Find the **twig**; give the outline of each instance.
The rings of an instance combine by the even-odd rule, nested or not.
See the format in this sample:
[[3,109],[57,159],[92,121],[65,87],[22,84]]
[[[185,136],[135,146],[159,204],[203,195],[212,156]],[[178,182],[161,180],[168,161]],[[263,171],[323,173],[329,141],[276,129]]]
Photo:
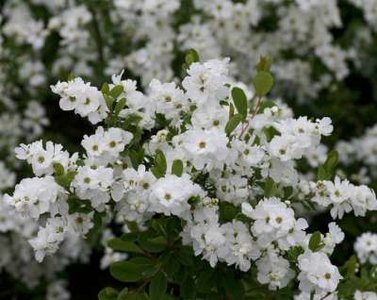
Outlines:
[[250,123],[256,115],[259,110],[262,101],[262,97],[259,96],[256,98],[257,102],[255,109],[252,114],[250,118],[246,123],[246,126],[242,128],[239,138],[241,138],[244,133],[246,132],[250,125]]

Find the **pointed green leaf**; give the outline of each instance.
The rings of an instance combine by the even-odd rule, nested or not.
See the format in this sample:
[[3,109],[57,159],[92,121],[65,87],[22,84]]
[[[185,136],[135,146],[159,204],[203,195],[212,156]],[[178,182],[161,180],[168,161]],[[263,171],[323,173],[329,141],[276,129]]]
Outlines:
[[244,92],[241,88],[235,87],[234,87],[231,92],[232,98],[238,113],[242,115],[243,119],[246,119],[247,115],[247,98]]
[[62,176],[64,173],[64,169],[63,165],[62,165],[59,163],[54,163],[53,168],[54,166],[54,171],[56,176]]
[[174,160],[172,166],[172,173],[179,177],[182,176],[183,170],[183,162],[180,160]]
[[108,95],[107,94],[103,94],[103,96],[105,100],[106,104],[110,111],[112,111],[114,99]]
[[253,83],[255,90],[256,95],[261,97],[266,95],[271,89],[274,83],[273,77],[272,77],[271,73],[264,71],[259,71],[253,79]]
[[121,110],[125,107],[126,103],[126,98],[121,98],[116,104],[114,110],[114,114],[117,115],[119,114]]
[[118,291],[110,287],[108,287],[101,290],[98,295],[98,300],[117,300],[118,296]]
[[121,95],[124,89],[122,85],[116,85],[118,86],[114,86],[110,91],[109,94],[115,99]]
[[265,196],[268,197],[276,196],[278,189],[277,185],[271,177],[267,177],[266,182],[265,180],[264,190]]
[[318,251],[323,248],[324,244],[322,243],[321,234],[318,230],[311,235],[309,242],[309,249],[314,252]]
[[119,238],[115,238],[108,241],[108,246],[114,250],[116,251],[120,251],[130,253],[143,253],[143,250],[134,243],[132,242],[123,240]]
[[101,92],[104,94],[109,94],[110,91],[108,83],[104,83],[101,88]]
[[162,300],[165,293],[167,289],[167,283],[168,285],[167,279],[164,273],[160,272],[159,271],[152,279],[149,288],[149,295],[151,300]]
[[118,280],[124,282],[136,282],[141,280],[146,277],[143,272],[148,272],[155,267],[153,262],[149,259],[145,257],[136,257],[126,261],[121,261],[111,264],[110,268],[110,272],[113,277]]
[[164,154],[161,150],[157,150],[156,153],[154,163],[154,167],[151,168],[152,173],[158,178],[162,177],[166,174],[167,164],[166,159]]
[[199,62],[200,60],[199,54],[198,54],[196,50],[192,49],[190,49],[186,52],[185,56],[185,60],[184,67],[185,69],[189,69],[190,65],[195,62]]
[[240,114],[235,114],[228,122],[225,127],[225,133],[228,135],[230,135],[242,121],[243,120],[243,116]]

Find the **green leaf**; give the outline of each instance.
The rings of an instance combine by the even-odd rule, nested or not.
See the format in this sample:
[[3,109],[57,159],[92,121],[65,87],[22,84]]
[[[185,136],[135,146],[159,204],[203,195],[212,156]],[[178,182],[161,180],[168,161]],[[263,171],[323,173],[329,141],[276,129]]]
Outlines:
[[219,205],[219,210],[221,221],[222,222],[228,222],[234,220],[236,216],[240,211],[241,210],[233,205],[233,204],[225,202],[220,202]]
[[183,162],[180,160],[174,160],[172,166],[172,173],[177,176],[179,177],[182,176],[183,170]]
[[93,210],[88,200],[83,200],[77,197],[72,195],[73,196],[69,196],[69,197],[67,200],[69,208],[69,214],[72,214],[77,212],[80,213],[89,213]]
[[142,236],[139,241],[140,246],[146,251],[149,252],[153,253],[157,253],[161,252],[165,250],[167,246],[167,241],[163,236],[153,237],[152,238],[148,236]]
[[133,149],[128,150],[127,153],[130,158],[132,165],[135,169],[137,169],[139,165],[143,162],[144,158],[144,150],[145,149],[141,148],[137,151]]
[[181,295],[183,299],[195,299],[196,292],[195,285],[195,284],[192,278],[188,276],[182,283],[180,287]]
[[272,59],[266,56],[261,56],[259,61],[256,67],[258,71],[264,71],[269,72],[272,63]]
[[167,164],[166,159],[164,153],[160,150],[156,150],[156,153],[154,163],[154,167],[151,168],[152,173],[158,178],[162,177],[166,174]]
[[234,87],[231,92],[232,98],[236,108],[239,114],[241,114],[243,118],[243,120],[245,120],[247,116],[247,100],[246,96],[244,92],[241,88],[235,87]]
[[264,185],[264,192],[266,197],[269,197],[276,196],[278,191],[278,187],[277,185],[271,177],[267,177],[267,178]]
[[64,174],[55,176],[55,181],[60,185],[63,187],[68,189],[70,187],[71,183],[78,172],[74,171],[71,170]]
[[235,115],[231,117],[231,118],[227,123],[225,127],[225,133],[228,135],[230,135],[237,127],[242,121],[243,120],[243,116],[240,114],[235,114]]
[[74,73],[70,72],[67,77],[67,81],[71,81],[75,79],[75,77]]
[[276,135],[280,135],[280,132],[276,130],[273,126],[268,126],[270,127],[265,127],[263,128],[263,132],[265,135],[268,142],[270,142]]
[[182,247],[177,253],[177,258],[182,265],[187,266],[192,266],[194,263],[194,254],[192,250],[192,248],[186,247]]
[[264,100],[260,105],[259,109],[259,113],[263,113],[266,108],[270,108],[276,106],[277,106],[276,103],[270,100]]
[[105,100],[106,104],[110,111],[112,111],[113,107],[113,105],[114,99],[108,95],[107,94],[103,94],[103,96]]
[[319,166],[317,172],[317,180],[327,180],[331,178],[330,173],[329,175],[325,167],[323,166]]
[[146,277],[143,272],[149,272],[153,269],[155,269],[154,263],[149,259],[145,257],[136,257],[126,261],[122,261],[113,263],[110,267],[110,272],[113,277],[118,280],[124,282],[136,282],[141,280]]
[[312,234],[309,241],[309,249],[314,252],[316,252],[320,250],[324,247],[324,243],[322,243],[321,233],[318,231],[317,231],[313,233]]
[[144,292],[140,293],[132,291],[133,292],[129,292],[126,294],[121,295],[117,300],[147,300],[149,299],[147,295]]
[[335,174],[337,162],[338,162],[338,151],[334,150],[330,152],[329,153],[326,160],[324,164],[318,168],[317,175],[317,179],[320,180],[329,180],[333,178]]
[[114,86],[110,91],[109,94],[115,99],[121,95],[124,89],[122,85],[116,85],[118,86]]
[[123,240],[119,238],[115,238],[108,241],[108,246],[114,250],[116,251],[120,251],[130,253],[144,253],[143,250],[134,243],[132,242]]
[[64,170],[65,171],[63,166],[59,163],[54,163],[53,168],[54,166],[54,172],[56,176],[62,176],[64,174]]
[[234,110],[234,105],[231,103],[230,102],[229,109],[229,119],[230,119],[234,116],[234,112],[235,108]]
[[185,56],[185,60],[184,67],[185,69],[189,69],[189,68],[192,63],[199,62],[200,60],[200,59],[199,55],[196,50],[192,49],[190,49],[186,52]]
[[295,246],[291,248],[287,251],[288,259],[291,263],[296,263],[299,255],[303,254],[304,253],[304,249],[300,246]]
[[125,287],[119,292],[117,300],[124,300],[129,294],[130,296],[129,291],[128,287]]
[[349,259],[340,269],[340,273],[341,273],[343,277],[349,278],[354,277],[358,266],[357,259],[358,258],[354,255],[352,255]]
[[101,290],[98,295],[98,300],[117,300],[118,296],[118,291],[110,287],[108,287]]
[[212,270],[204,270],[199,274],[196,287],[199,293],[211,293],[211,291],[213,291],[216,284],[216,280],[215,275]]
[[177,272],[181,270],[180,267],[181,266],[177,259],[176,255],[174,251],[165,251],[165,252],[161,254],[160,259],[159,259],[162,265],[162,267],[164,271],[168,276],[169,277],[173,277],[176,273],[178,277],[179,275],[180,283],[184,278],[182,277],[182,273]]
[[119,114],[121,110],[125,107],[126,103],[126,98],[121,98],[116,104],[114,110],[114,114],[117,115]]
[[101,88],[101,92],[104,94],[109,94],[110,91],[108,83],[104,83]]
[[130,128],[135,128],[142,119],[143,118],[139,115],[135,114],[131,114],[127,116],[127,117],[124,121],[122,125],[122,128],[126,130],[130,130]]
[[244,293],[245,293],[243,284],[240,280],[235,278],[234,274],[230,272],[227,273],[222,275],[218,283],[221,284],[222,288],[224,288],[227,295],[231,300],[240,300],[244,299]]
[[266,95],[271,89],[274,83],[273,77],[272,77],[271,73],[264,71],[259,71],[253,79],[253,83],[255,90],[257,96],[261,97]]
[[149,288],[149,295],[151,300],[162,300],[165,293],[167,289],[168,284],[167,279],[164,273],[160,272],[158,272],[152,279]]

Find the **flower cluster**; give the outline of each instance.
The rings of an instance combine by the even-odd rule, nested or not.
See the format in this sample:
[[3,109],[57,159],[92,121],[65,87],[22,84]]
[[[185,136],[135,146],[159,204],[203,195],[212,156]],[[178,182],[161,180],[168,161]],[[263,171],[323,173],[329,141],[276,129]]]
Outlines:
[[[182,227],[175,242],[188,246],[213,268],[224,263],[248,273],[255,262],[258,282],[273,290],[282,289],[295,280],[302,294],[314,294],[318,296],[335,293],[342,276],[329,259],[336,245],[343,241],[344,234],[336,223],[329,223],[329,233],[309,233],[309,224],[305,217],[298,217],[295,204],[306,203],[331,208],[331,216],[341,218],[353,209],[355,215],[364,215],[368,211],[377,209],[375,193],[366,186],[356,186],[336,177],[334,181],[329,180],[307,181],[297,168],[297,162],[310,159],[310,153],[319,151],[321,138],[331,134],[333,127],[329,118],[311,120],[306,117],[293,118],[289,108],[269,101],[265,98],[272,84],[268,66],[264,65],[258,74],[252,90],[229,75],[229,59],[190,63],[181,84],[152,81],[145,93],[138,91],[134,81],[122,78],[122,74],[113,76],[111,84],[104,84],[101,91],[78,78],[51,86],[53,92],[60,95],[60,107],[64,110],[71,110],[95,124],[104,120],[104,127],[99,125],[94,134],[84,136],[81,143],[83,152],[70,154],[59,144],[39,141],[16,148],[18,158],[30,164],[36,177],[23,179],[16,187],[13,195],[5,195],[6,203],[18,213],[34,220],[38,226],[29,239],[37,260],[41,261],[55,253],[71,238],[87,237],[97,227],[98,219],[105,223],[113,222],[120,225],[124,233],[145,231],[160,219],[180,220]],[[106,249],[103,266],[126,257]],[[332,161],[327,159],[323,167],[328,172]],[[135,244],[129,251],[142,252]],[[102,238],[107,242],[111,232]],[[112,244],[116,251],[123,247]]]
[[311,201],[323,207],[331,207],[331,215],[334,219],[343,217],[344,213],[348,213],[353,210],[355,216],[364,216],[368,210],[377,210],[376,196],[373,190],[364,185],[356,186],[351,183],[347,180],[342,180],[337,176],[334,181],[322,180],[323,181],[312,182],[304,180],[301,181],[299,189],[302,197],[310,197]]
[[377,263],[377,235],[369,232],[363,234],[359,237],[357,239],[354,246],[355,251],[361,263],[365,263],[368,262],[371,264],[376,265]]
[[[372,284],[366,284],[365,275],[375,278],[369,266],[375,264],[375,220],[376,196],[366,184],[376,188],[377,130],[373,123],[376,113],[373,102],[367,106],[367,97],[372,100],[376,90],[375,72],[376,66],[377,0],[296,0],[292,1],[218,0],[211,1],[191,0],[128,0],[92,1],[6,0],[1,4],[0,27],[0,210],[0,271],[38,293],[42,290],[48,300],[69,299],[67,282],[62,279],[63,270],[72,263],[87,262],[92,249],[103,249],[101,268],[107,268],[117,261],[132,260],[134,251],[141,253],[158,250],[143,241],[141,249],[113,242],[120,233],[144,236],[152,229],[165,228],[165,220],[176,220],[174,235],[167,243],[175,251],[183,245],[219,273],[225,265],[228,271],[240,270],[236,277],[252,276],[242,283],[262,284],[250,298],[278,297],[289,289],[296,299],[373,299],[375,292]],[[358,259],[363,279],[347,290],[340,282],[348,282],[348,274],[332,265],[329,258],[344,238],[348,244],[357,238],[354,249]],[[329,212],[335,222],[328,224],[328,233],[313,233],[317,215]],[[274,75],[274,94],[284,97],[271,102],[266,96],[270,70]],[[265,62],[254,68],[261,55],[273,56],[274,65]],[[336,143],[340,166],[335,173],[336,156],[327,150]],[[188,49],[197,49],[205,62],[190,64],[198,59],[195,52],[183,56]],[[198,278],[209,286],[209,270],[204,277],[197,269]],[[298,112],[309,115],[295,118],[285,99]],[[97,84],[114,73],[110,82],[97,89]],[[199,284],[185,279],[186,291]],[[50,89],[60,100],[57,106],[47,86],[56,82]],[[31,178],[23,163],[29,164],[35,176]],[[348,222],[354,227],[360,223],[361,232],[350,230]],[[223,287],[213,287],[205,292],[222,291]],[[250,79],[254,81],[254,89],[245,85]],[[95,125],[95,130],[89,131],[89,124],[80,117]],[[156,238],[159,249],[165,237]],[[212,60],[227,55],[232,60]],[[365,124],[371,127],[362,136]],[[307,266],[322,264],[322,269]],[[192,276],[180,270],[186,279]],[[343,256],[336,256],[339,266]],[[345,140],[338,142],[339,132]],[[240,295],[226,297],[241,299]],[[257,294],[264,288],[265,295]]]
[[[375,37],[377,13],[375,0],[348,0],[343,2],[359,12],[357,30],[353,30],[356,23],[343,20],[343,5],[336,0],[300,1],[242,1],[218,0],[208,3],[198,0],[184,2],[176,0],[142,1],[127,1],[113,0],[98,7],[89,2],[75,1],[58,1],[34,0],[28,3],[19,0],[5,3],[3,11],[4,17],[3,33],[5,41],[20,47],[32,48],[17,61],[23,67],[18,76],[23,82],[28,81],[32,76],[32,88],[42,86],[46,81],[45,74],[50,67],[53,74],[60,75],[62,71],[72,71],[76,74],[90,76],[97,72],[96,65],[105,66],[104,70],[108,74],[119,72],[124,67],[141,77],[145,86],[154,78],[164,81],[170,80],[177,74],[174,65],[177,58],[177,51],[183,52],[191,48],[197,49],[205,60],[227,55],[232,57],[237,75],[246,81],[253,75],[251,66],[255,65],[260,54],[268,54],[276,58],[274,69],[277,79],[277,89],[288,94],[293,94],[303,101],[306,97],[314,98],[322,90],[331,88],[332,79],[340,81],[350,74],[351,62],[362,71],[366,61],[365,56]],[[52,65],[45,65],[40,50],[49,46],[50,40],[56,36],[60,39]],[[35,6],[42,7],[43,15],[33,14]],[[8,43],[4,43],[4,57],[12,57],[7,51]],[[343,38],[353,42],[344,47]],[[334,29],[341,31],[341,36],[333,33]],[[321,68],[311,68],[318,64]]]

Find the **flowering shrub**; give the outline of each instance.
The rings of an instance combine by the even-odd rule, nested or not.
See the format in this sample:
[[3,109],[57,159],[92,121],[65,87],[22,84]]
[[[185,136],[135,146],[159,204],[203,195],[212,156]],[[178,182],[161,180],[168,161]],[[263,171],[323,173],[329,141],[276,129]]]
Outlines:
[[[90,279],[98,282],[95,293],[107,285],[112,286],[101,291],[99,299],[217,299],[226,298],[265,299],[375,299],[376,295],[376,198],[372,188],[377,189],[375,126],[377,18],[377,0],[314,0],[306,1],[198,0],[88,1],[5,0],[0,3],[0,234],[1,260],[0,299],[13,297],[13,288],[22,299],[81,299],[94,297],[83,284],[86,278],[75,278],[77,265],[96,269]],[[116,280],[103,279],[108,270]],[[77,295],[75,284],[79,285],[84,294]],[[58,103],[51,96],[51,91],[59,98]],[[273,64],[263,55],[273,56]]]
[[[344,233],[334,221],[329,223],[327,234],[311,230],[306,216],[315,209],[329,209],[334,220],[350,212],[356,216],[365,216],[366,212],[377,209],[375,193],[365,185],[356,186],[334,175],[337,153],[331,151],[326,160],[319,164],[317,178],[309,179],[298,169],[298,162],[308,160],[321,146],[321,137],[331,135],[333,127],[329,118],[311,120],[306,117],[294,118],[289,107],[265,99],[273,84],[269,59],[261,58],[251,89],[229,76],[229,59],[198,62],[195,50],[186,55],[187,74],[180,83],[163,83],[153,79],[145,93],[138,91],[134,81],[122,78],[122,74],[112,76],[112,82],[103,84],[100,90],[79,78],[57,83],[50,89],[60,96],[59,104],[62,109],[74,112],[98,127],[93,135],[84,135],[81,144],[85,152],[71,154],[58,144],[39,141],[16,148],[16,157],[29,163],[36,177],[23,179],[16,186],[13,195],[5,195],[5,203],[14,209],[15,215],[23,215],[40,228],[28,239],[38,262],[42,261],[58,251],[67,240],[84,238],[106,226],[116,226],[123,234],[107,241],[111,276],[128,284],[120,293],[111,287],[101,290],[99,299],[141,299],[179,296],[185,299],[268,297],[326,298],[358,295],[361,281],[365,290],[375,291],[375,269],[363,268],[362,279],[356,276],[357,262],[353,256],[341,271],[328,258],[344,238]],[[362,264],[369,261],[373,266],[373,246],[359,247],[363,243],[374,243],[373,237],[366,234],[356,241],[355,250]]]

